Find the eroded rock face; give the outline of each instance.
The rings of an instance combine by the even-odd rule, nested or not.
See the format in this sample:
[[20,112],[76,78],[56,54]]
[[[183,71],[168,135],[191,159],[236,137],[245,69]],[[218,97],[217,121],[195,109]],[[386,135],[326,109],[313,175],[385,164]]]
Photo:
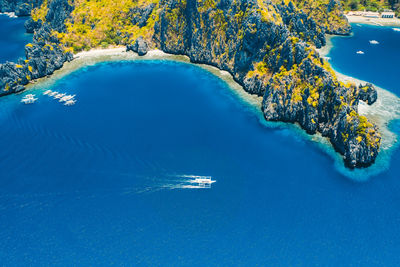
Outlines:
[[371,105],[376,102],[378,96],[375,88],[371,83],[367,83],[364,85],[359,84],[359,98],[364,101],[368,104]]
[[65,62],[73,59],[73,54],[65,52],[57,37],[52,34],[53,29],[61,31],[65,29],[64,21],[69,15],[73,8],[69,5],[68,0],[53,0],[49,6],[48,12],[46,16],[46,22],[29,20],[25,25],[28,32],[34,32],[33,42],[26,45],[25,49],[26,59],[19,59],[17,63],[8,62],[4,64],[0,64],[0,89],[1,87],[0,96],[20,91],[24,89],[24,85],[28,84],[31,80],[43,77],[51,74],[56,70],[62,67]]
[[150,15],[155,7],[156,5],[153,3],[150,4],[142,8],[134,8],[130,10],[130,15],[132,18],[132,24],[137,25],[140,27],[144,27],[146,25],[148,18],[149,20]]
[[376,126],[368,122],[366,118],[358,115],[358,91],[356,87],[342,84],[336,78],[329,66],[307,42],[311,42],[318,47],[325,44],[324,29],[317,24],[300,10],[296,9],[291,5],[270,5],[266,7],[269,11],[267,15],[261,11],[257,1],[223,1],[214,9],[196,1],[184,3],[174,0],[162,1],[160,17],[155,26],[154,40],[159,48],[168,53],[187,55],[194,62],[209,64],[230,72],[246,91],[263,96],[262,110],[267,120],[297,123],[310,134],[320,133],[329,139],[337,151],[343,155],[346,165],[352,168],[368,166],[373,163],[379,151],[380,139]]
[[138,53],[139,56],[143,56],[147,54],[148,50],[148,45],[146,41],[144,40],[142,36],[138,37],[134,44],[128,45],[127,46],[127,51],[132,51]]
[[34,31],[39,29],[42,25],[43,24],[41,19],[40,19],[37,21],[31,20],[33,19],[28,19],[24,24],[24,26],[26,30],[27,33],[34,33]]

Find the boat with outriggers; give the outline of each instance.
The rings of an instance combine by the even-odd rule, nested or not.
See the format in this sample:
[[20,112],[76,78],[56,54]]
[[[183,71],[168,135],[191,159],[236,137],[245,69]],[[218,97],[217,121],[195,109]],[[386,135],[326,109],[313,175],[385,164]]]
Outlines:
[[213,181],[211,176],[210,176],[188,175],[184,175],[183,177],[191,178],[187,181],[186,182],[196,186],[196,188],[210,188],[212,184],[216,182],[214,179]]
[[66,95],[60,98],[59,102],[65,102],[70,100],[74,100],[74,99],[76,95],[75,94],[73,95]]
[[25,104],[31,104],[37,101],[38,98],[37,97],[36,99],[34,94],[29,94],[25,95],[22,99],[21,102]]
[[67,94],[63,93],[59,93],[53,96],[54,99],[59,99],[65,96]]
[[65,101],[64,105],[66,106],[70,106],[75,104],[76,102],[76,100],[73,99]]
[[52,97],[62,103],[66,106],[70,106],[74,105],[77,101],[75,98],[76,95],[67,95],[66,93],[62,93],[55,91],[49,90],[45,90],[47,91],[43,92],[43,95],[48,95],[46,96]]

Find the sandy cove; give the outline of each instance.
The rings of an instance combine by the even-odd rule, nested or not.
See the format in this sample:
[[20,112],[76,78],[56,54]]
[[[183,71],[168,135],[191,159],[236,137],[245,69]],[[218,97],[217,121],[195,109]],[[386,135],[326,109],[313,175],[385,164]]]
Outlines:
[[[54,72],[51,76],[42,78],[29,85],[27,89],[43,89],[43,87],[50,87],[59,79],[83,67],[90,66],[103,62],[122,61],[151,60],[167,60],[190,63],[189,57],[185,56],[168,54],[158,50],[151,50],[144,56],[139,56],[135,53],[131,52],[126,52],[126,47],[120,46],[106,49],[94,49],[77,53],[71,62],[66,62],[62,68]],[[215,67],[203,64],[195,64],[198,66],[212,73],[220,78],[227,83],[234,93],[244,101],[250,109],[258,115],[260,123],[265,124],[269,127],[290,127],[309,140],[313,141],[335,159],[335,164],[339,171],[348,176],[358,177],[357,172],[351,172],[342,166],[342,160],[334,150],[327,139],[319,134],[311,136],[300,130],[298,125],[279,122],[269,122],[264,119],[261,111],[262,97],[247,93],[233,78],[229,72],[221,70]],[[378,125],[382,134],[382,138],[381,155],[386,158],[397,144],[397,135],[389,130],[389,125],[392,120],[400,119],[400,98],[388,91],[381,88],[377,87],[378,95],[378,99],[371,107],[360,100],[359,113]],[[338,79],[344,82],[351,82],[357,85],[365,82],[340,73],[335,70]],[[328,45],[318,51],[322,56],[326,56],[332,46],[328,36]],[[372,171],[368,168],[359,171],[364,173],[366,178],[375,173],[382,172],[378,169]],[[389,166],[389,160],[386,160],[387,165]]]

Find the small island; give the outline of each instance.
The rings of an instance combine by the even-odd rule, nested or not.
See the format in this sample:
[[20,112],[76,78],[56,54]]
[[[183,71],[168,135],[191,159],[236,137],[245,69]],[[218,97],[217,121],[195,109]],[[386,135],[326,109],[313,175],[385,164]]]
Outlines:
[[237,82],[248,92],[262,97],[262,111],[266,120],[294,123],[299,125],[310,135],[318,133],[328,138],[336,151],[343,155],[344,163],[350,168],[367,167],[374,163],[380,149],[381,135],[377,126],[358,113],[359,100],[371,104],[379,97],[371,84],[358,85],[341,82],[326,60],[320,56],[316,49],[326,45],[326,34],[350,35],[351,29],[341,4],[337,0],[304,2],[300,1],[282,1],[206,0],[188,1],[180,0],[152,1],[87,1],[47,0],[34,4],[17,1],[3,0],[1,7],[3,12],[13,11],[18,15],[32,15],[25,25],[27,32],[33,33],[33,41],[25,46],[26,58],[14,63],[9,62],[0,65],[0,96],[22,91],[29,82],[52,74],[66,62],[73,60],[73,55],[81,51],[112,46],[126,46],[127,51],[133,51],[143,56],[150,50],[158,49],[171,54],[188,56],[193,63],[207,64],[229,72]]

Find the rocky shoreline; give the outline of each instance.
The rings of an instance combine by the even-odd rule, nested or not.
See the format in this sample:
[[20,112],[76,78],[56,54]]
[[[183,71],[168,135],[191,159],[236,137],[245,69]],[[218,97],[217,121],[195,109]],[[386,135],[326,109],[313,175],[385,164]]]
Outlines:
[[[154,35],[150,39],[139,36],[133,44],[127,44],[127,49],[145,55],[148,50],[156,47],[167,53],[188,56],[191,62],[207,64],[229,72],[234,78],[247,92],[263,97],[262,110],[267,120],[297,123],[309,134],[320,133],[328,138],[336,150],[343,155],[345,164],[350,168],[370,166],[378,154],[381,138],[377,128],[365,118],[358,115],[358,103],[360,99],[371,99],[370,94],[374,94],[374,89],[367,90],[367,96],[360,95],[359,88],[339,82],[329,67],[310,44],[320,48],[326,44],[324,32],[321,27],[291,4],[262,7],[277,15],[273,17],[267,17],[261,12],[257,3],[244,1],[238,4],[230,3],[216,9],[203,8],[200,3],[190,2],[186,3],[172,0],[159,2],[159,17],[154,26]],[[74,9],[67,0],[54,0],[49,3],[45,21],[30,19],[26,25],[27,30],[34,33],[33,43],[26,45],[26,60],[19,60],[17,64],[7,62],[0,66],[0,79],[1,95],[20,91],[32,80],[50,75],[62,67],[64,63],[73,59],[72,53],[68,52],[54,32],[66,32],[65,21]],[[147,12],[147,7],[137,12]]]

